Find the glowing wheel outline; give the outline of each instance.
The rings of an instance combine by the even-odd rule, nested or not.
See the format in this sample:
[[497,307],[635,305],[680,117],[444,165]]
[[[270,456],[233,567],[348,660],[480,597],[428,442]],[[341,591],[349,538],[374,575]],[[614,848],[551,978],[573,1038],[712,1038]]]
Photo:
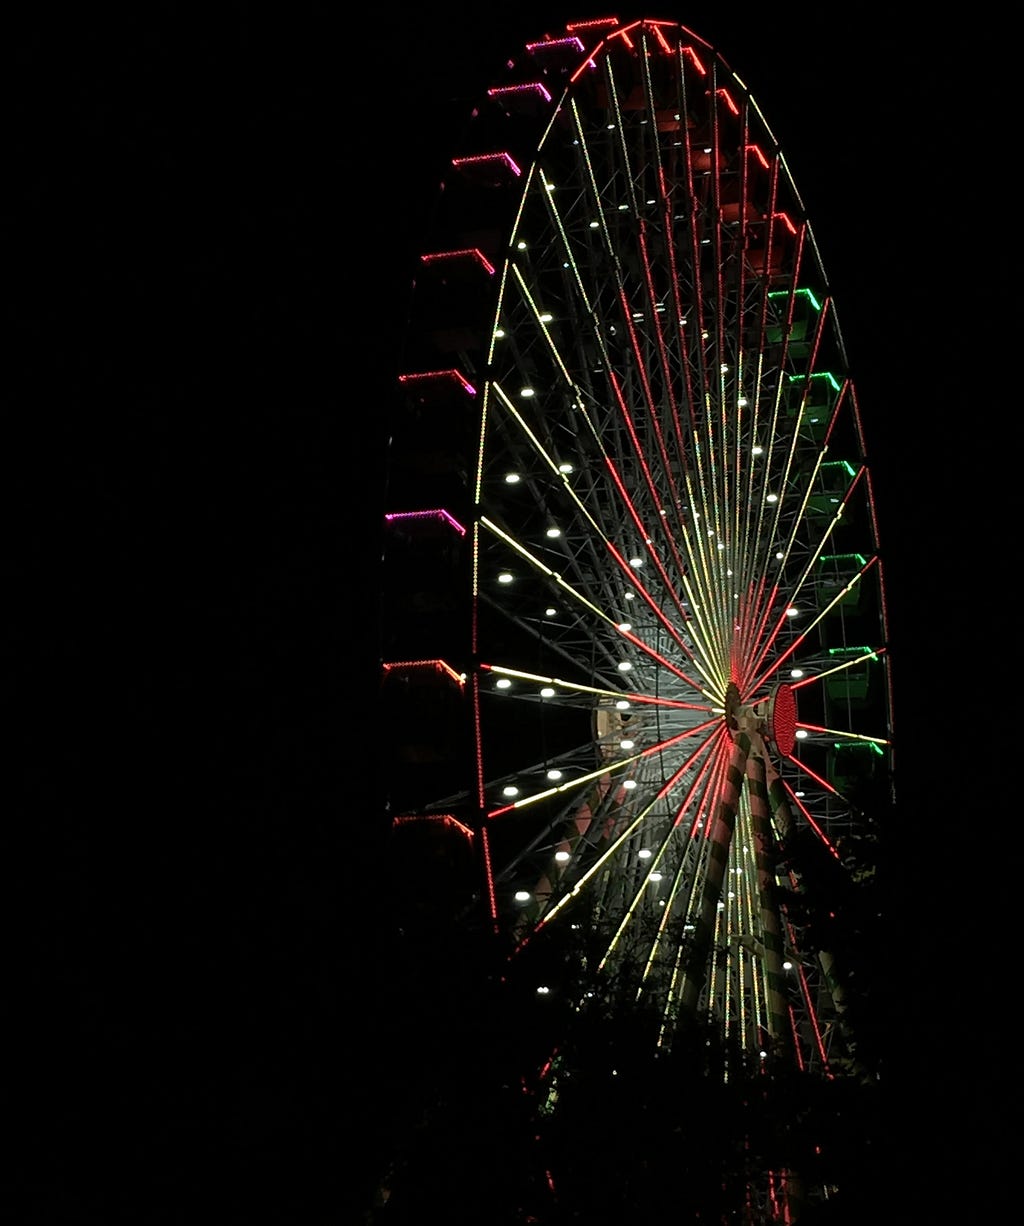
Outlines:
[[395,823],[440,821],[480,857],[480,904],[516,958],[558,925],[584,922],[601,940],[592,980],[658,1009],[663,1043],[688,1015],[713,1019],[727,1041],[758,1060],[778,1050],[825,1071],[847,1058],[838,1021],[843,1005],[829,950],[808,947],[780,894],[800,891],[803,865],[789,853],[803,837],[838,863],[864,809],[891,791],[892,702],[883,572],[864,434],[834,301],[801,200],[777,141],[747,89],[710,45],[677,23],[644,21],[621,27],[595,22],[534,44],[482,104],[441,196],[438,246],[422,256],[402,385],[415,420],[406,456],[445,440],[436,481],[399,464],[394,526],[430,525],[465,549],[464,617],[449,617],[445,645],[385,662],[391,678],[426,671],[458,696],[471,726],[460,787],[405,804]]

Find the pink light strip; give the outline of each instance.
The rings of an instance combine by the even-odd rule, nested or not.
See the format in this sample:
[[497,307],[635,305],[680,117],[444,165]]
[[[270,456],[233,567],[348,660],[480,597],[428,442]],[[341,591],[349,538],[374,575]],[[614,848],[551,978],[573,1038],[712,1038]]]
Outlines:
[[544,102],[550,102],[552,97],[545,87],[539,82],[525,84],[490,88],[488,92],[488,97],[495,97],[532,92],[538,93]]
[[582,41],[576,35],[558,39],[548,39],[526,44],[526,50],[531,53],[547,50],[560,48],[582,52],[584,48]]
[[452,166],[458,168],[466,166],[498,162],[504,162],[513,173],[517,176],[521,175],[522,171],[507,152],[498,152],[489,154],[476,155],[452,159]]
[[385,521],[390,523],[397,520],[435,518],[446,522],[461,535],[465,535],[466,529],[445,510],[440,508],[436,509],[407,512],[385,513]]

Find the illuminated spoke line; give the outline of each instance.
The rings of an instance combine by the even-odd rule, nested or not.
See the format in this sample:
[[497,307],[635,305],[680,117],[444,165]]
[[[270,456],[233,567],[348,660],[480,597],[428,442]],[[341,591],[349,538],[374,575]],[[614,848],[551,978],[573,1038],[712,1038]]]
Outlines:
[[665,751],[674,745],[708,732],[717,732],[721,726],[719,720],[715,719],[683,731],[662,741],[652,744],[636,754],[604,763],[596,770],[564,783],[544,789],[487,813],[487,818],[494,818],[513,811],[521,810],[537,802],[558,794],[565,794],[606,776],[622,772],[630,765]]
[[[794,512],[790,509],[790,524],[782,550],[783,556],[780,562],[780,570],[788,564],[790,555],[796,545],[796,532],[806,524],[807,507],[814,488],[814,484],[828,451],[827,438],[820,448],[813,469],[807,473],[806,485],[799,505]],[[812,558],[823,549],[836,527],[858,480],[856,476],[848,488],[843,501],[825,528],[817,545],[810,548]],[[793,502],[784,498],[782,492],[788,482],[789,462],[781,480],[779,498],[771,535],[766,538],[766,544],[772,549],[772,542],[778,539],[784,501],[791,509]],[[811,388],[808,377],[792,432],[790,461],[795,449]],[[841,389],[827,429],[830,434],[838,418],[842,404],[843,393]],[[849,385],[847,380],[842,388]]]
[[[735,764],[739,751],[731,738],[724,735],[717,742],[714,783],[704,820],[702,857],[699,867],[699,892],[698,877],[694,878],[685,915],[685,923],[694,925],[695,941],[699,938],[702,943],[715,944],[720,924],[720,912],[710,915],[720,891],[720,877],[729,853],[739,779],[736,775]],[[677,1005],[687,1011],[695,1004],[700,985],[695,982],[684,959],[686,948],[681,941],[678,946],[670,997]],[[713,1010],[715,985],[712,979],[708,994],[708,1008]]]
[[[701,490],[702,498],[702,517],[706,523],[713,526],[705,528],[709,538],[713,537],[716,543],[721,540],[721,514],[718,484],[714,477],[719,468],[713,432],[714,413],[709,394],[704,412],[709,478]],[[716,574],[718,567],[717,550],[712,550],[710,563],[707,568],[707,598],[713,621],[717,603],[715,598],[719,591]]]
[[[586,135],[581,125],[578,125],[578,133],[589,176],[590,185],[594,198],[598,203],[598,215],[601,219],[601,226],[608,255],[617,263],[615,259],[613,246],[604,219],[604,210],[600,206],[601,194],[597,186],[587,146]],[[692,599],[691,604],[710,605],[711,601],[707,594],[712,590],[709,582],[700,600]],[[634,519],[645,540],[650,534],[644,525],[637,521],[637,517],[634,512]],[[610,370],[611,362],[603,344],[602,338],[598,337],[606,364]],[[706,571],[706,559],[704,555],[703,545],[698,534],[696,534],[698,538],[698,550],[705,563]],[[594,434],[603,453],[606,454],[605,450],[592,425],[587,417],[588,424]],[[698,472],[703,486],[703,477],[700,467],[700,458],[698,450]],[[690,585],[685,572],[682,576],[685,588]],[[688,490],[691,504],[694,500],[692,486]],[[706,513],[706,499],[702,498],[700,502]],[[620,404],[624,403],[616,383],[616,391],[620,398]],[[669,584],[669,593],[674,593],[674,585]],[[686,449],[682,448],[681,454],[685,459]],[[637,453],[640,459],[644,460],[638,449]],[[712,655],[706,649],[704,655]],[[692,558],[692,548],[688,552]],[[628,319],[629,313],[627,309],[626,314]],[[654,494],[656,501],[658,495]]]
[[[685,874],[688,865],[693,865],[689,881],[691,889],[697,878],[698,864],[707,847],[706,841],[694,842],[694,830],[699,817],[695,816],[694,823],[689,832],[682,836],[683,850],[675,869],[669,895],[650,949],[637,992],[638,1000],[654,966],[670,920],[676,909],[676,901],[686,882]],[[679,830],[682,818],[689,809],[698,790],[706,785],[717,758],[717,754],[709,751],[716,750],[719,737],[707,744],[709,752],[677,810],[674,822],[662,841],[652,865],[652,870],[658,867],[671,841],[680,842]],[[706,798],[706,791],[701,791],[701,799]],[[694,763],[692,759],[685,769]]]
[[[637,813],[637,815],[600,856],[572,886],[571,891],[565,895],[539,919],[537,926],[538,930],[552,920],[572,898],[577,897],[582,888],[618,851],[623,845],[642,825],[686,769],[684,764],[678,770],[671,780],[651,798],[650,802]],[[721,724],[713,728],[713,735],[706,744],[711,747],[722,734]],[[685,733],[655,748],[660,750],[686,738],[691,733]],[[607,772],[601,771],[594,774],[595,778]]]
[[761,576],[756,594],[742,602],[738,614],[740,629],[735,652],[737,682],[745,699],[749,701],[752,691],[745,679],[750,671],[757,644],[763,639],[766,626],[780,593],[777,584],[768,589],[766,576]]
[[[587,318],[593,319],[594,309],[582,277],[579,265],[573,253],[569,237],[555,199],[555,194],[543,171],[541,171],[542,196],[549,213],[549,217],[561,240],[561,252],[564,266],[572,270],[573,280]],[[595,338],[599,344],[604,344],[599,334],[595,334]],[[521,273],[516,268],[517,277],[522,281]]]
[[482,671],[488,671],[505,676],[586,694],[673,709],[684,709],[718,714],[718,708],[702,704],[698,704],[664,698],[657,696],[639,694],[570,682],[560,678],[535,674],[495,664],[481,663],[480,667]]
[[[645,317],[654,336],[664,385],[664,399],[667,403],[676,441],[681,445],[683,436],[678,403],[673,389],[674,379],[670,361],[669,348],[662,322],[664,313],[660,308],[657,289],[654,283],[647,233],[645,227],[640,230],[639,240],[647,299]],[[659,428],[655,408],[656,402],[648,386],[648,399],[655,427],[658,431],[659,448],[664,466],[664,471],[670,490],[673,515],[682,527],[683,521],[677,510],[681,495],[672,472],[665,441]],[[659,166],[659,186],[664,195],[664,180]],[[675,329],[674,348],[679,346],[678,329]],[[636,352],[635,333],[631,339]],[[663,207],[670,208],[668,201],[663,201]],[[680,445],[679,452],[683,455],[685,449]]]
[[[558,466],[499,384],[494,382],[490,386],[509,415],[518,425],[534,449],[560,481],[573,503],[616,562],[631,585],[640,591],[648,605],[686,657],[695,663],[693,651],[664,612],[661,605],[639,579],[635,571],[614,547]],[[606,453],[597,430],[584,413],[595,442],[605,456],[609,471],[642,537],[647,541],[649,533],[640,521],[639,516],[613,463]],[[676,585],[672,583],[656,554],[649,549],[668,592],[676,605],[682,619],[687,616],[676,595]],[[543,567],[547,574],[561,584],[566,584],[563,579],[537,560],[537,565]],[[679,674],[699,691],[703,687],[683,674]],[[613,620],[602,614],[608,622]]]
[[[705,500],[701,491],[700,503],[702,510],[695,513],[694,537],[696,541],[699,565],[696,569],[696,592],[691,594],[691,617],[701,629],[704,649],[707,656],[716,656],[712,645],[720,639],[714,614],[716,607],[716,592],[712,570],[706,551],[706,539],[714,535],[714,530],[701,526],[702,521],[706,524]],[[716,662],[720,673],[727,673],[728,659],[717,658]],[[689,583],[686,588],[689,594]]]
[[[618,379],[612,370],[608,372],[638,462],[644,474],[651,498],[657,531],[665,537],[680,576],[686,573],[686,564],[679,553],[675,535],[667,521],[667,515],[658,514],[664,507],[664,494],[657,489],[647,459],[646,450],[641,444],[634,422]],[[645,415],[655,436],[657,452],[663,466],[661,471],[669,486],[672,506],[678,501],[678,494],[658,417],[652,389],[639,344],[631,309],[624,289],[620,288],[620,297],[626,328],[636,361],[637,375],[643,388]],[[645,526],[643,538],[656,562],[658,557],[649,542],[653,539],[655,528]]]
[[637,217],[639,209],[635,188],[633,169],[626,140],[626,127],[619,104],[620,91],[616,83],[614,59],[608,56],[604,61],[606,73],[606,84],[609,106],[614,116],[614,130],[619,158],[618,168],[629,202],[628,207],[633,218]]
[[561,355],[542,316],[543,312],[537,305],[518,264],[513,261],[511,266],[517,287],[523,300],[533,314],[533,319],[546,341],[549,353],[564,377],[566,390],[577,394],[576,386],[571,374],[565,365]]
[[[814,567],[818,558],[841,519],[844,510],[848,505],[860,477],[866,470],[862,468],[848,487],[842,502],[822,532],[819,540],[809,549],[809,559],[798,579],[791,585],[787,601],[787,607],[798,598],[813,576]],[[800,506],[799,515],[794,518],[780,567],[784,566],[795,543],[797,530],[805,522],[806,508],[813,490],[811,482],[809,483]],[[756,660],[752,661],[746,674],[747,678],[761,666],[780,629],[778,624],[763,645]],[[860,578],[860,574],[822,612],[812,625],[816,626],[821,619],[847,592]],[[747,639],[745,654],[748,658],[754,654],[756,639]],[[766,677],[762,677],[754,687],[745,681],[741,686],[747,692],[764,683]],[[876,558],[868,561],[862,569],[861,574],[875,564]],[[786,615],[784,609],[779,616],[784,619]],[[773,589],[773,601],[777,589]],[[823,452],[818,461],[820,465]]]
[[[763,354],[758,352],[757,367],[751,393],[753,405],[751,414],[750,453],[741,554],[737,559],[736,568],[748,581],[754,573],[763,581],[771,565],[770,553],[758,556],[758,548],[763,538],[767,507],[766,495],[770,490],[771,458],[776,445],[784,379],[781,369],[767,385]],[[779,160],[777,155],[772,158],[769,170],[771,199],[778,190]],[[765,278],[760,294],[762,321],[768,308],[770,282]],[[799,260],[790,280],[790,291],[798,278]],[[768,534],[763,547],[771,551],[773,538]],[[760,497],[758,493],[758,478],[760,482]],[[784,340],[788,347],[788,334]]]
[[[746,1047],[751,1020],[755,1026],[762,1025],[763,1009],[760,980],[750,955],[756,951],[760,939],[755,935],[758,929],[752,922],[750,899],[742,883],[732,876],[736,842],[746,843],[748,837],[744,829],[750,824],[742,802],[737,809],[734,842],[731,846],[725,886],[734,885],[736,889],[725,889],[722,908],[719,914],[720,923],[724,926],[724,956],[726,967],[724,978],[725,1007],[723,1011],[726,1035],[733,1029],[733,1015],[737,1015],[740,1045]],[[751,998],[753,1018],[748,1015],[747,997]]]
[[[710,754],[709,763],[715,761],[713,751],[724,733],[721,725],[708,725],[709,730],[714,734],[702,744],[679,766],[671,777],[639,812],[633,820],[579,879],[567,886],[568,892],[537,921],[537,930],[548,923],[574,897],[579,894],[584,885],[609,861],[655,811],[657,805],[671,793],[682,778],[702,756]],[[628,925],[623,922],[609,944],[600,966],[605,966],[609,955]],[[676,817],[670,825],[667,837],[671,837],[682,817],[683,808],[678,808]],[[683,738],[677,737],[654,749],[662,749]],[[641,889],[633,905],[628,908],[629,915],[633,915],[636,902],[643,893]],[[703,775],[709,765],[700,768]]]
[[[723,576],[723,586],[731,592],[733,616],[737,610],[736,595],[743,593],[743,608],[749,613],[757,605],[751,605],[750,595],[753,590],[763,592],[771,565],[767,555],[759,556],[755,546],[760,543],[754,539],[755,525],[758,532],[763,524],[765,503],[770,488],[767,477],[765,449],[758,440],[761,394],[760,389],[756,387],[746,397],[754,401],[747,445],[750,452],[745,481],[739,501],[744,505],[743,520],[736,539],[729,542],[732,574]],[[749,639],[749,626],[743,617],[742,635]],[[733,649],[737,649],[736,635],[732,635]],[[754,455],[755,445],[763,450],[761,454]],[[741,485],[737,476],[737,489]]]
[[[771,664],[753,684],[745,678],[740,688],[747,692],[755,692],[767,683],[768,679],[780,669],[782,665],[806,640],[851,589],[859,583],[863,576],[875,563],[876,559],[872,558],[868,560],[854,579],[825,605],[817,611],[817,615],[804,628],[785,651],[773,660]],[[786,614],[784,610],[779,621],[770,639],[766,642],[758,660],[752,665],[752,669],[760,667],[785,621]],[[810,573],[812,562],[804,573],[799,584],[794,589],[794,595],[798,593]]]
[[[841,793],[833,784],[812,769],[798,757],[790,755],[785,759],[804,775],[815,782],[818,786],[834,796],[840,797]],[[799,809],[804,816],[810,818],[809,812],[802,804]]]
[[[590,185],[596,201],[598,201],[598,216],[602,219],[601,223],[603,231],[604,238],[609,256],[614,258],[614,252],[612,246],[610,237],[603,219],[604,215],[604,211],[600,206],[600,202],[601,196],[594,179],[592,166],[586,146],[586,136],[580,125],[578,129],[582,148],[583,146],[584,156],[590,177]],[[644,455],[636,439],[635,433],[632,429],[630,421],[631,436],[634,440],[634,445],[638,459],[646,466]],[[597,340],[601,347],[604,359],[609,370],[612,364],[609,356],[604,347],[603,339],[598,335]],[[647,538],[651,536],[651,533],[647,527],[641,523],[636,521],[638,516],[634,515],[634,519],[646,542]],[[588,418],[588,424],[594,434],[603,453],[607,455],[604,448],[596,434],[593,427]],[[619,396],[620,402],[623,408],[623,412],[626,413],[624,401],[616,383],[616,391]],[[685,565],[673,546],[678,565],[682,568]],[[652,487],[651,492],[655,500],[656,504],[660,503],[660,498],[656,491]],[[628,322],[631,314],[628,308],[628,300],[624,306],[625,315]],[[667,525],[660,523],[658,524],[662,531],[667,531]],[[669,592],[674,593],[675,587],[669,583]],[[670,469],[666,466],[666,472],[670,474]],[[620,294],[624,293],[620,284]],[[655,561],[660,565],[659,561],[655,556]],[[663,456],[664,454],[664,444],[662,444]],[[659,516],[659,521],[664,517]],[[681,453],[685,456],[685,450]],[[674,482],[671,487],[674,489]],[[611,466],[610,458],[608,461]],[[585,302],[586,298],[584,294]]]
[[[826,605],[819,610],[814,620],[806,625],[802,633],[782,656],[776,658],[755,684],[748,681],[750,675],[760,668],[785,622],[788,609],[812,579],[813,569],[825,541],[824,540],[813,550],[805,569],[793,586],[786,602],[786,608],[781,611],[779,621],[763,645],[757,659],[751,662],[750,667],[741,684],[741,689],[751,693],[766,684],[767,680],[825,618],[829,613],[861,580],[864,574],[876,564],[877,558],[868,559],[857,575]],[[838,513],[830,523],[826,538],[840,518]]]
[[[505,543],[536,570],[543,574],[582,607],[589,609],[594,615],[614,629],[617,635],[635,645],[651,659],[660,664],[700,693],[705,693],[702,686],[672,663],[668,661],[653,648],[628,631],[623,631],[618,623],[549,567],[543,561],[485,516],[481,516],[479,521],[482,526]],[[630,577],[634,573],[623,559],[619,558],[619,562]],[[652,608],[657,608],[649,598]]]
[[[605,347],[603,337],[598,333],[595,338],[600,347],[632,445],[634,455],[641,466],[655,509],[662,505],[663,499],[656,487],[624,396],[612,372],[612,361]],[[643,522],[634,502],[625,493],[625,486],[598,433],[587,418],[592,435],[605,458],[623,496],[627,498],[628,507],[643,541],[662,576],[670,596],[676,603],[681,616],[686,617],[676,598],[677,585],[670,581],[656,552],[650,543],[654,534],[652,526]],[[650,421],[656,432],[665,472],[669,477],[673,495],[675,490],[664,442],[653,409],[653,398],[632,322],[632,314],[624,287],[619,281],[618,291],[626,325],[630,332],[638,369],[645,388]],[[664,535],[681,574],[685,572],[685,564],[664,517],[659,515],[656,520],[658,531]],[[591,187],[597,201],[598,214],[602,216],[604,212],[588,158],[587,164],[591,172]],[[590,315],[590,304],[577,271],[576,278],[581,287],[581,295]],[[559,220],[559,227],[566,245],[566,256],[570,255],[564,229]],[[547,193],[552,214],[558,216],[550,193]],[[581,133],[581,141],[585,141],[585,136]]]
[[851,731],[843,731],[823,726],[806,723],[801,721],[796,725],[802,729],[811,732],[841,739],[843,741],[855,741],[869,744],[882,745],[887,745],[891,742],[884,737],[855,733]]
[[831,668],[801,680],[792,683],[791,688],[797,690],[820,683],[824,680],[865,662],[878,661],[888,650],[883,647],[875,649],[865,647],[863,654],[837,664]]
[[[690,312],[684,306],[682,295],[682,276],[676,257],[675,244],[668,240],[669,274],[670,290],[675,311],[675,325],[679,332],[680,367],[689,419],[689,436],[684,430],[681,423],[677,422],[677,441],[679,454],[685,460],[688,451],[687,440],[697,437],[698,424],[695,410],[696,400],[692,368],[684,330],[687,326],[687,317]],[[665,182],[662,177],[661,190],[665,202],[664,221],[666,235],[671,235],[673,227],[673,208]],[[690,238],[693,257],[696,252],[696,237],[693,233]]]
[[[790,808],[796,809],[819,842],[837,862],[841,859],[839,852],[808,808],[795,794],[791,784],[786,782],[782,785],[784,790],[786,811],[784,818],[777,807],[773,815],[777,826],[783,833],[784,840],[787,831],[791,830],[794,822]],[[802,764],[799,759],[792,757],[787,760],[802,769]],[[791,869],[788,874],[793,883],[799,882],[796,876]],[[805,769],[804,773],[819,782],[817,776]],[[828,788],[833,794],[838,795],[834,788]]]
[[[731,612],[722,605],[729,602],[724,570],[730,543],[723,531],[723,522],[729,518],[725,477],[714,481],[714,474],[727,466],[716,461],[716,451],[727,454],[726,425],[721,421],[722,438],[717,448],[714,433],[714,413],[709,399],[705,415],[711,479],[701,488],[701,510],[705,527],[699,535],[702,545],[708,547],[706,556],[701,550],[706,587],[703,600],[709,611],[715,648],[713,655],[727,682]],[[725,411],[724,375],[719,371],[717,382],[719,404],[718,411],[720,420]],[[713,539],[714,547],[709,547]]]
[[[695,811],[694,821],[690,831],[691,840],[701,833],[698,862],[689,882],[689,891],[684,914],[685,930],[695,931],[705,909],[705,894],[709,887],[709,868],[715,844],[711,836],[713,823],[719,805],[726,803],[726,791],[733,754],[733,743],[723,727],[717,741],[711,781],[705,792],[703,802]],[[659,1042],[664,1042],[668,1032],[668,1021],[673,1011],[681,1005],[690,988],[684,964],[685,944],[681,941],[677,943],[670,984],[666,993],[663,1011],[663,1026]],[[714,987],[713,983],[710,989],[708,1007],[712,1006]],[[724,854],[731,854],[727,847]]]
[[[670,365],[668,347],[661,322],[662,316],[657,290],[655,286],[646,226],[641,222],[637,238],[640,251],[644,287],[646,294],[646,307],[641,313],[648,335],[653,337],[664,384],[663,399],[667,406],[679,452],[685,464],[686,445],[676,399],[673,393],[673,373]],[[671,496],[670,503],[681,527],[684,523],[675,506],[680,500],[680,493],[675,480],[657,410],[659,402],[650,385],[649,373],[639,345],[635,315],[624,288],[619,286],[620,301],[625,323],[643,386],[652,427],[655,433],[658,452]],[[659,185],[664,189],[663,178],[659,172]],[[675,339],[675,347],[680,344],[678,334]]]
[[[626,483],[610,458],[607,462],[611,477],[636,527],[644,546],[652,560],[681,619],[686,620],[686,613],[680,602],[677,591],[679,581],[685,579],[686,567],[675,547],[674,541],[670,540],[670,547],[676,561],[678,577],[675,583],[671,580],[657,551],[653,545],[654,529],[645,523],[627,489]],[[609,372],[609,378],[618,404],[635,450],[636,457],[641,465],[651,497],[656,509],[660,502],[651,474],[638,439],[620,386],[613,372]],[[658,531],[662,532],[663,527],[658,516]]]
[[[772,505],[767,500],[771,487],[772,456],[776,446],[775,441],[781,407],[782,385],[780,380],[771,396],[771,407],[765,432],[766,442],[757,444],[763,448],[761,456],[752,458],[748,498],[750,507],[753,511],[752,532],[744,547],[743,575],[755,574],[762,577],[768,575],[775,560],[772,555],[777,548],[777,523],[769,509]],[[755,393],[755,417],[760,416],[760,406],[767,393],[763,392],[759,381]],[[779,561],[780,568],[786,564],[786,551]],[[760,474],[760,488],[756,485],[755,477]],[[765,525],[769,520],[773,526],[767,532]],[[754,460],[761,461],[755,471]],[[765,551],[758,556],[759,547]]]
[[817,1002],[805,969],[801,962],[797,962],[796,966],[805,1013],[811,1025],[819,1058],[827,1070],[829,1066],[829,1061],[821,1025],[818,1014]]
[[[685,898],[681,907],[675,910],[681,914],[685,930],[692,930],[702,907],[703,892],[706,887],[708,867],[712,853],[712,841],[708,836],[720,796],[731,753],[731,742],[723,726],[711,744],[712,752],[695,778],[676,820],[677,828],[686,810],[692,810],[693,817],[683,842],[684,853],[677,867],[672,889],[672,900],[685,889]],[[682,946],[681,941],[676,948],[668,999],[675,999],[680,985]],[[691,863],[692,870],[686,878],[686,869]]]

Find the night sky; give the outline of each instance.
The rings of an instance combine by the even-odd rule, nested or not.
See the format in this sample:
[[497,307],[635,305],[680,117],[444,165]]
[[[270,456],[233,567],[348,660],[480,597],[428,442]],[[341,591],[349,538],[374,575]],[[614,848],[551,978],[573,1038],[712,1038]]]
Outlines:
[[[387,904],[386,831],[374,763],[385,730],[376,703],[376,574],[383,495],[383,423],[399,362],[405,293],[433,190],[468,108],[506,55],[585,11],[537,6],[500,21],[453,2],[349,20],[333,5],[221,6],[215,16],[175,4],[28,24],[12,42],[19,90],[8,125],[18,165],[12,245],[29,273],[16,287],[11,355],[24,359],[28,381],[9,402],[18,620],[9,655],[17,681],[18,852],[9,868],[23,894],[13,939],[27,982],[8,1004],[26,1027],[27,1106],[17,1109],[27,1160],[17,1163],[31,1207],[6,1216],[18,1226],[132,1223],[136,1226],[344,1226],[358,1130],[387,1056],[375,1010],[379,921]],[[719,47],[779,134],[832,277],[867,427],[892,609],[900,855],[908,881],[893,918],[893,1030],[907,1059],[897,1072],[912,1162],[941,1204],[939,1174],[957,1164],[955,1199],[1001,1160],[989,1097],[1002,1082],[988,973],[1004,938],[981,928],[990,786],[942,776],[979,726],[995,729],[998,670],[983,685],[958,662],[981,569],[964,533],[978,528],[987,445],[976,431],[978,309],[987,299],[973,231],[980,209],[962,204],[964,136],[955,122],[984,73],[951,35],[922,32],[910,18],[798,3],[735,20],[723,6],[661,9]],[[977,46],[1001,38],[992,22]]]

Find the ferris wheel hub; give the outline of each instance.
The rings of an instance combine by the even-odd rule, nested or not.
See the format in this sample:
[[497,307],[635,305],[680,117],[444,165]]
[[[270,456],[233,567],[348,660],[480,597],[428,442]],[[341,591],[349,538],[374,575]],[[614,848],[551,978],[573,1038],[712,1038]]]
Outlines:
[[772,688],[768,697],[748,708],[758,721],[758,730],[766,740],[783,756],[790,756],[795,746],[797,719],[797,709],[793,687],[784,683],[777,683]]
[[743,709],[739,689],[733,681],[727,685],[725,696],[725,709],[724,713],[726,724],[732,733],[740,730]]
[[794,749],[797,721],[796,702],[792,685],[777,683],[766,698],[759,702],[751,704],[743,704],[738,686],[730,682],[726,689],[724,715],[727,727],[734,735],[741,732],[759,736],[769,742],[784,756],[789,756]]

